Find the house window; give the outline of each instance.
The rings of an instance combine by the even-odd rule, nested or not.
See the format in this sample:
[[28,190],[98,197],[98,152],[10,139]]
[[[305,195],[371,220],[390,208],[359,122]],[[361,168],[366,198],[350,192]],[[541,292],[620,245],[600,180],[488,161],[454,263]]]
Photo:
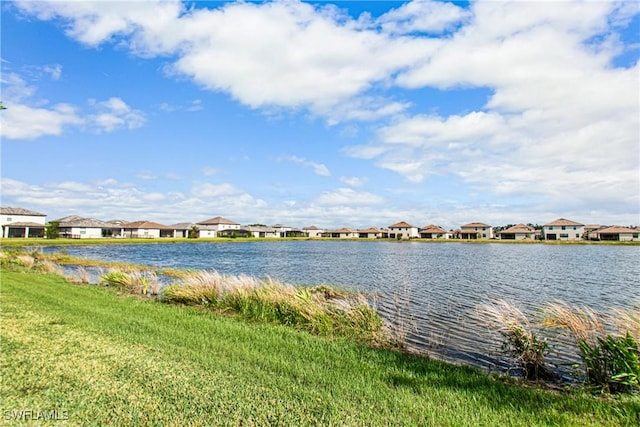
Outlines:
[[82,235],[86,234],[86,228],[80,228],[80,234]]
[[633,238],[636,239],[639,237],[639,234],[633,234]]
[[7,222],[12,222],[12,218],[11,217],[7,217]]
[[568,234],[564,233],[562,233],[558,236],[560,236],[560,238],[568,238]]
[[553,230],[553,226],[551,226],[550,225],[549,230]]
[[561,226],[562,231],[563,230],[566,230],[566,226]]
[[576,238],[579,238],[580,236],[577,232],[575,235]]
[[575,225],[573,228],[573,230],[576,230],[577,229]]

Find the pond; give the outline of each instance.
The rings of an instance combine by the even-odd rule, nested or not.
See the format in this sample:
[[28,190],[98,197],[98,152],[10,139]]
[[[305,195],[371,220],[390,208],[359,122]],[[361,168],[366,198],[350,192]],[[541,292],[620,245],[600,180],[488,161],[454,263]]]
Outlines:
[[[477,308],[479,304],[501,298],[514,303],[528,314],[536,315],[541,305],[557,300],[605,311],[611,308],[629,308],[640,305],[639,287],[640,283],[640,246],[610,245],[563,245],[484,243],[442,243],[375,241],[255,241],[257,242],[70,246],[64,248],[71,256],[145,264],[162,268],[213,269],[225,274],[245,274],[260,277],[270,276],[288,283],[306,286],[322,284],[378,295],[373,301],[381,314],[388,319],[409,325],[408,341],[411,347],[428,352],[446,360],[470,364],[489,370],[505,370],[508,366],[507,360],[500,356],[500,336],[477,319]],[[561,366],[577,361],[576,354],[565,345],[552,347],[549,356],[551,361]],[[63,249],[53,247],[42,249],[48,252]]]

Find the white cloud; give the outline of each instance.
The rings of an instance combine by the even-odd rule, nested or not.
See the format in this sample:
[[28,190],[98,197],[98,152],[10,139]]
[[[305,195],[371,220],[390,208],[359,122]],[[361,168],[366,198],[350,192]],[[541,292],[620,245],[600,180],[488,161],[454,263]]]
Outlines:
[[119,128],[135,129],[144,125],[145,121],[145,116],[142,111],[133,109],[129,106],[119,97],[112,97],[105,101],[99,102],[91,102],[92,106],[97,112],[89,116],[88,123],[92,126],[99,132],[111,132]]
[[[132,109],[120,98],[116,97],[100,102],[90,99],[91,112],[83,112],[76,106],[66,103],[59,103],[51,105],[47,100],[35,99],[36,88],[27,84],[22,77],[15,73],[8,73],[2,77],[3,104],[6,108],[0,115],[0,135],[5,138],[12,139],[34,139],[44,136],[60,136],[66,129],[82,127],[101,132],[110,132],[120,128],[135,129],[145,124],[145,117],[143,111]],[[52,73],[57,73],[55,68]]]
[[43,71],[48,74],[49,74],[51,79],[54,80],[59,80],[62,74],[62,65],[58,64],[54,64],[52,65],[48,65],[43,67]]
[[345,183],[352,187],[359,187],[365,184],[368,180],[367,178],[353,177],[348,177],[342,176],[344,177],[340,177],[340,181]]
[[138,179],[145,180],[154,180],[158,179],[158,176],[150,172],[146,171],[142,171],[138,173],[137,172],[136,176]]
[[369,192],[357,192],[350,188],[339,188],[339,189],[321,194],[316,200],[316,204],[323,206],[347,206],[370,205],[376,205],[384,202],[384,198]]
[[282,158],[283,161],[287,161],[307,167],[312,168],[315,174],[322,176],[329,176],[332,174],[327,167],[323,164],[318,163],[311,161],[295,156],[287,156]]
[[41,185],[34,185],[4,177],[1,180],[3,204],[18,206],[28,206],[36,210],[41,209],[50,219],[75,214],[103,219],[121,218],[127,220],[135,220],[148,219],[168,224],[178,222],[201,220],[213,216],[217,211],[221,215],[234,216],[242,212],[257,212],[268,207],[264,200],[254,198],[244,191],[228,183],[215,184],[205,183],[195,183],[184,192],[167,192],[147,191],[137,185],[110,179],[89,183],[71,181],[63,182],[51,182]]
[[3,99],[3,104],[7,109],[0,112],[0,133],[3,138],[14,139],[34,139],[42,136],[55,135],[61,135],[65,127],[69,126],[82,124],[82,118],[78,115],[76,110],[73,106],[62,103],[53,105],[48,108],[35,108],[25,105],[12,103],[10,99],[5,103]]
[[375,23],[382,27],[385,32],[396,34],[402,34],[418,32],[438,33],[447,29],[465,19],[470,15],[468,11],[455,5],[456,4],[429,0],[416,0],[406,3],[396,9],[390,11],[379,18]]
[[217,174],[218,172],[219,171],[215,168],[211,167],[206,167],[202,168],[202,174],[205,176],[212,176]]
[[472,4],[473,19],[451,37],[444,40],[441,48],[397,77],[396,82],[408,88],[435,87],[443,89],[471,87],[488,88],[494,93],[482,110],[446,116],[420,114],[396,119],[391,124],[378,128],[378,142],[344,148],[344,152],[350,156],[374,160],[379,167],[391,170],[417,184],[434,175],[452,174],[487,196],[533,197],[549,211],[587,209],[594,204],[607,204],[613,210],[637,213],[640,193],[638,175],[640,156],[637,137],[640,133],[639,64],[626,68],[614,68],[610,61],[623,50],[609,25],[610,20],[628,20],[628,11],[621,11],[615,3],[553,2],[541,7],[536,3],[479,2]]
[[[333,122],[341,118],[332,112],[343,103],[367,104],[358,98],[375,87],[388,81],[389,76],[413,64],[435,49],[440,42],[406,37],[391,37],[374,25],[370,28],[363,27],[359,21],[350,18],[333,6],[318,6],[296,1],[277,1],[258,4],[247,2],[221,4],[217,9],[186,9],[181,3],[148,1],[131,3],[111,2],[64,2],[49,1],[36,4],[25,2],[14,5],[24,12],[47,20],[60,19],[65,22],[67,35],[92,47],[113,41],[129,47],[133,53],[141,56],[174,55],[178,58],[167,70],[189,77],[202,86],[214,91],[224,91],[240,102],[253,108],[305,108],[315,115],[327,117]],[[398,113],[406,108],[406,103],[386,100],[378,96],[375,108],[350,108],[350,120],[368,120]],[[436,4],[423,9],[433,18],[440,22],[442,11],[452,7],[440,7]],[[403,14],[404,25],[423,25]],[[390,24],[392,17],[383,24]]]

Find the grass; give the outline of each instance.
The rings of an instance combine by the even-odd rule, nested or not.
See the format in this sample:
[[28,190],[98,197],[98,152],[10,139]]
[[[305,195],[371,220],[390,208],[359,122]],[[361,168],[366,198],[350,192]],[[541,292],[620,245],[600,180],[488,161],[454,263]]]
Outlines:
[[599,398],[574,392],[560,393],[521,387],[484,374],[478,370],[446,364],[423,357],[367,347],[346,339],[319,337],[278,325],[249,323],[236,318],[220,316],[208,310],[162,304],[149,299],[121,297],[108,288],[69,284],[61,276],[2,270],[0,292],[2,327],[0,405],[6,423],[14,410],[58,411],[69,416],[60,425],[315,425],[492,426],[496,425],[525,426],[550,425],[600,426],[639,425],[640,399],[636,396]]
[[163,289],[162,298],[165,302],[205,307],[221,313],[232,313],[248,320],[287,325],[316,334],[347,336],[370,344],[385,346],[392,342],[383,320],[369,304],[363,295],[338,291],[326,285],[311,288],[295,287],[271,278],[261,279],[244,275],[236,276],[222,275],[214,271],[200,271],[182,279],[177,283]]

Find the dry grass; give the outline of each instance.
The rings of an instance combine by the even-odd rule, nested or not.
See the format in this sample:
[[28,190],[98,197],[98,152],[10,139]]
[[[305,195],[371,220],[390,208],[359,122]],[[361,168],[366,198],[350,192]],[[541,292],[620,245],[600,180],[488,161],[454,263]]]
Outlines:
[[500,299],[490,303],[481,304],[478,308],[478,318],[487,325],[501,334],[504,338],[503,351],[515,358],[517,364],[523,371],[524,376],[529,379],[548,379],[553,377],[552,371],[545,364],[546,341],[539,338],[527,316],[516,305]]
[[27,268],[31,268],[35,263],[35,261],[36,261],[34,257],[30,255],[19,255],[14,258],[17,263],[22,266]]
[[616,327],[619,336],[623,335],[627,332],[631,335],[636,342],[640,343],[640,305],[632,309],[612,309],[611,320],[612,324]]
[[603,316],[594,310],[588,307],[577,307],[571,306],[564,302],[558,301],[546,304],[544,308],[545,318],[543,324],[544,326],[567,330],[576,342],[585,342],[591,345],[597,345],[597,338],[604,338],[607,334]]
[[114,288],[122,292],[138,295],[149,296],[149,289],[157,295],[159,286],[157,276],[154,272],[143,272],[136,270],[132,271],[114,270],[102,275],[100,281],[100,285]]
[[209,307],[223,313],[234,314],[252,320],[290,325],[318,334],[351,336],[381,343],[386,340],[381,317],[371,308],[363,295],[348,293],[336,290],[325,285],[312,288],[298,288],[271,278],[260,279],[245,275],[231,276],[221,274],[215,271],[202,271],[193,274],[164,289],[162,297],[165,302]]

